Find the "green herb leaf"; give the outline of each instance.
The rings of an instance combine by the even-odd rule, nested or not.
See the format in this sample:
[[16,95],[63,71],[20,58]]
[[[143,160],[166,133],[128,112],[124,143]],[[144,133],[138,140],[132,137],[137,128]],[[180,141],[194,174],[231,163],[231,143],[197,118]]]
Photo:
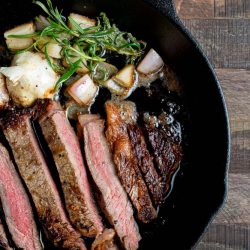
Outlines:
[[73,19],[70,17],[68,17],[69,22],[73,25],[73,26],[80,34],[84,34],[84,31],[83,30],[78,23],[75,22],[74,19]]
[[29,34],[15,35],[9,35],[8,38],[33,38],[39,35],[39,32],[34,32],[36,33]]
[[76,61],[77,62],[71,64],[71,66],[68,71],[67,71],[60,77],[55,86],[55,90],[57,91],[61,88],[62,84],[66,81],[75,73],[79,66],[81,62],[81,60],[80,60]]

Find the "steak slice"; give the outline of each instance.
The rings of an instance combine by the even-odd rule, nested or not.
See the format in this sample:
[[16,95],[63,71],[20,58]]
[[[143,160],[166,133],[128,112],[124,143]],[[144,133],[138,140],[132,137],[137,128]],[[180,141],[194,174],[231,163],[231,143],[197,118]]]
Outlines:
[[90,114],[85,114],[83,115],[79,115],[78,118],[79,123],[81,128],[82,131],[83,129],[83,128],[87,123],[97,120],[101,119],[100,115]]
[[119,249],[115,243],[114,240],[116,234],[114,230],[112,229],[105,229],[103,233],[97,237],[95,241],[93,243],[91,247],[91,250],[119,250]]
[[137,225],[134,219],[132,207],[127,195],[120,182],[117,176],[111,153],[106,139],[104,133],[104,120],[94,120],[88,123],[84,127],[85,153],[89,169],[93,179],[101,194],[102,203],[102,207],[111,225],[113,225],[120,240],[125,249],[133,250],[138,248],[138,243],[141,237],[140,236]]
[[142,129],[136,125],[130,125],[132,124],[128,125],[128,132],[131,142],[133,150],[134,153],[137,159],[139,167],[143,175],[148,188],[155,205],[160,205],[163,200],[163,190],[159,175],[158,174],[155,168],[153,161],[153,159],[148,151]]
[[[0,143],[0,197],[3,210],[5,215],[6,221],[13,240],[18,248],[29,250],[37,250],[42,249],[39,239],[38,233],[34,219],[32,209],[27,195],[13,164],[10,159],[7,151]],[[6,241],[6,236],[3,230],[1,234],[2,239],[1,242],[6,244],[6,247],[8,247],[8,241]]]
[[58,247],[64,249],[70,249],[75,250],[86,249],[83,242],[80,238],[80,236],[71,226],[67,218],[55,184],[52,178],[47,165],[40,149],[38,143],[31,125],[29,114],[13,112],[7,115],[3,121],[4,133],[12,149],[17,166],[22,177],[32,197],[40,221],[48,238]]
[[159,173],[161,177],[162,184],[164,188],[164,193],[167,193],[169,191],[171,184],[171,180],[173,175],[177,170],[182,158],[182,148],[180,143],[181,139],[180,130],[177,130],[166,122],[167,118],[164,113],[158,117],[147,114],[144,115],[144,120],[149,142],[154,155],[154,157]]
[[0,249],[9,250],[11,250],[12,249],[9,244],[5,231],[3,224],[2,225],[2,221],[0,218]]
[[9,250],[11,250],[12,249],[9,244],[5,231],[5,229],[2,223],[2,221],[0,218],[0,249]]
[[118,175],[122,184],[129,196],[133,204],[137,211],[137,215],[140,220],[145,223],[149,222],[157,217],[157,213],[152,204],[148,191],[147,187],[144,181],[140,171],[136,157],[134,154],[128,133],[127,128],[129,124],[135,124],[137,116],[136,111],[135,104],[131,102],[114,102],[110,101],[105,104],[107,116],[107,125],[106,136],[111,148],[113,154],[113,158],[116,166]]
[[100,115],[88,114],[83,114],[85,115],[80,115],[78,116],[77,131],[77,135],[79,140],[83,140],[83,129],[84,125],[91,121],[100,119],[101,118]]
[[92,195],[91,188],[87,179],[87,175],[82,156],[79,142],[74,131],[66,117],[65,113],[58,104],[52,101],[46,101],[43,106],[43,114],[39,117],[39,122],[44,136],[52,153],[59,175],[64,195],[67,210],[72,224],[82,235],[89,237],[93,237],[103,232],[103,226],[102,221],[95,204]]

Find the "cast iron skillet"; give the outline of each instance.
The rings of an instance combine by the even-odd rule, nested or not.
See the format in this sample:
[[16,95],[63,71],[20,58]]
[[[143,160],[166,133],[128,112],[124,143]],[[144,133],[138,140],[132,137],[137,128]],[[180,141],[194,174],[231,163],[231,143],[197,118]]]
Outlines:
[[[197,43],[183,26],[176,15],[173,5],[172,0],[59,0],[52,1],[60,8],[64,9],[65,13],[72,11],[78,12],[88,15],[98,15],[100,11],[105,11],[119,26],[122,30],[134,32],[136,36],[147,41],[158,50],[165,60],[174,70],[182,80],[185,89],[186,101],[189,109],[191,122],[190,131],[190,142],[188,155],[189,164],[181,169],[176,179],[174,189],[160,213],[161,222],[143,234],[143,240],[141,244],[141,249],[165,249],[174,250],[189,249],[196,244],[211,219],[222,205],[226,196],[227,168],[229,161],[229,150],[230,144],[228,118],[224,98],[217,78],[210,64]],[[1,35],[4,30],[32,19],[36,15],[42,11],[33,5],[31,0],[9,0],[1,2],[0,13],[0,27]]]

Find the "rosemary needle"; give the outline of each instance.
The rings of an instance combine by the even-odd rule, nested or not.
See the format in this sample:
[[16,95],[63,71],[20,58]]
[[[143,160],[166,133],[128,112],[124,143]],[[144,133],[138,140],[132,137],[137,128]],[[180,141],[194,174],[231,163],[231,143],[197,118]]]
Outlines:
[[[94,26],[86,28],[82,28],[75,20],[70,17],[68,19],[74,29],[72,29],[68,26],[65,19],[62,15],[62,11],[59,11],[57,7],[53,7],[51,0],[46,0],[46,4],[40,1],[34,1],[34,3],[41,7],[47,15],[48,26],[42,30],[32,34],[22,35],[11,35],[12,38],[33,38],[34,42],[31,46],[23,50],[18,51],[15,53],[22,53],[26,51],[34,49],[45,54],[46,59],[53,70],[59,73],[63,73],[61,67],[53,63],[53,59],[49,56],[48,49],[48,42],[57,43],[62,48],[61,50],[62,60],[66,61],[69,65],[69,68],[64,68],[64,73],[56,84],[57,91],[63,83],[72,75],[76,72],[77,68],[82,64],[86,66],[91,72],[94,71],[98,63],[106,61],[105,55],[107,51],[112,51],[118,54],[126,55],[127,59],[127,62],[132,63],[143,54],[146,45],[143,41],[138,41],[132,34],[120,31],[116,25],[112,24],[105,13],[100,13],[100,15],[97,19],[97,24]],[[72,54],[78,60],[72,64]]]

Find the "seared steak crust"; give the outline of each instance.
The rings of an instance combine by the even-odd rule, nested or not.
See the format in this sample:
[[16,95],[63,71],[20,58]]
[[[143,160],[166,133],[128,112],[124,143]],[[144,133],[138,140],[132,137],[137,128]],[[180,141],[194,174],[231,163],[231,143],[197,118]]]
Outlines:
[[79,143],[74,131],[67,119],[64,112],[57,103],[51,101],[45,104],[43,110],[48,110],[40,117],[39,122],[44,136],[52,153],[60,178],[65,200],[67,210],[71,221],[75,228],[83,235],[89,237],[93,237],[102,232],[103,228],[102,222],[97,209],[94,203],[90,186],[87,177],[87,175],[83,160]]
[[119,250],[119,249],[115,243],[115,238],[116,234],[114,230],[112,229],[105,229],[103,233],[97,237],[95,241],[93,243],[91,247],[91,250]]
[[143,222],[147,223],[156,218],[157,214],[152,204],[148,191],[147,187],[144,181],[140,171],[136,157],[134,154],[128,133],[127,128],[129,124],[134,124],[136,120],[136,111],[134,103],[130,102],[126,102],[118,103],[109,101],[105,104],[106,108],[107,118],[107,125],[106,136],[110,145],[113,154],[113,158],[116,166],[118,175],[123,186],[124,187],[137,211],[138,218]]
[[156,117],[147,115],[144,120],[149,142],[154,155],[154,157],[161,179],[162,184],[164,187],[165,194],[169,189],[171,184],[171,180],[173,175],[177,170],[182,158],[182,148],[180,144],[180,135],[173,136],[175,135],[171,129],[171,126],[164,123],[160,120],[163,116],[159,119]]
[[4,118],[4,133],[12,149],[17,166],[22,177],[32,197],[40,221],[48,238],[54,243],[54,245],[63,249],[70,249],[75,250],[86,249],[79,235],[71,226],[67,218],[60,198],[54,182],[51,176],[39,146],[30,122],[30,116],[24,112],[19,113],[15,111]]
[[128,132],[131,142],[134,154],[136,156],[139,167],[143,175],[148,188],[150,192],[155,205],[159,205],[163,200],[163,190],[160,178],[154,166],[153,159],[148,151],[142,129],[136,125],[130,125],[132,124],[128,125]]

